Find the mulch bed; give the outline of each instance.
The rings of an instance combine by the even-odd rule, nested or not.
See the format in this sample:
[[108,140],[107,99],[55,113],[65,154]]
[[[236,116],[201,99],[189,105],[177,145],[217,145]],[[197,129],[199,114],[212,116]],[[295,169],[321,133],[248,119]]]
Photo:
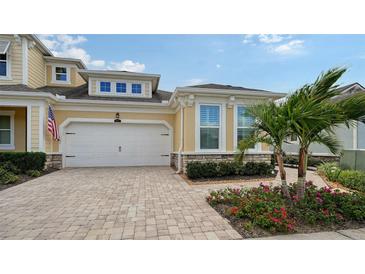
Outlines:
[[238,176],[240,175],[235,176],[221,177],[212,178],[208,178],[194,179],[195,180],[190,179],[184,174],[180,174],[181,177],[190,185],[202,185],[223,184],[236,184],[252,182],[263,182],[261,181],[269,182],[273,181],[276,177],[277,171],[275,171],[275,174],[266,176],[257,176],[259,175],[251,176]]
[[42,171],[40,176],[38,177],[32,177],[25,174],[18,174],[17,176],[19,177],[18,181],[12,184],[0,184],[0,191],[7,189],[11,187],[16,186],[20,184],[22,184],[26,182],[40,177],[51,173],[59,170],[57,169],[49,168],[46,170]]
[[226,214],[226,210],[230,207],[228,205],[220,204],[212,206],[222,217],[227,219],[230,223],[233,228],[244,238],[255,238],[272,236],[277,235],[285,235],[297,233],[309,233],[329,231],[333,231],[345,229],[354,229],[361,228],[365,227],[365,223],[361,223],[352,221],[341,224],[337,224],[329,226],[321,225],[320,224],[313,226],[306,224],[302,224],[298,221],[294,232],[290,233],[275,233],[263,229],[257,226],[250,224],[249,220],[237,218],[231,215]]

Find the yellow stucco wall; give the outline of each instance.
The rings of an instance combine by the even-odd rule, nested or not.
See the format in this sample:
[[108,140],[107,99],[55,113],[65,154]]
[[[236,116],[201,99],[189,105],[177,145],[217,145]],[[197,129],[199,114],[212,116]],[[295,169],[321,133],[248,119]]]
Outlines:
[[22,84],[22,80],[23,75],[22,70],[22,45],[21,41],[17,42],[14,36],[15,35],[0,35],[0,39],[3,40],[11,41],[10,48],[8,49],[8,53],[10,61],[10,67],[11,72],[10,79],[3,79],[0,81],[0,85]]
[[0,107],[0,111],[15,111],[14,118],[14,140],[15,150],[4,150],[7,151],[13,151],[22,152],[26,150],[26,108],[24,107]]
[[180,109],[176,112],[175,117],[174,135],[174,152],[178,152],[180,147],[180,143],[181,125],[181,111]]
[[[55,113],[56,117],[56,121],[59,127],[67,118],[90,118],[111,119],[115,119],[115,112],[92,112],[76,111],[56,110]],[[120,112],[120,118],[123,119],[149,120],[163,120],[167,122],[173,129],[175,125],[175,114],[144,113],[134,113]],[[48,135],[46,138],[46,145],[45,143],[46,152],[59,152],[59,142],[50,140],[52,139]]]
[[190,152],[195,151],[195,103],[192,107],[187,106],[184,110],[184,152]]
[[231,152],[235,150],[233,143],[234,133],[234,125],[233,127],[234,119],[234,111],[233,107],[229,108],[226,108],[226,150]]
[[42,52],[36,47],[33,47],[29,49],[28,54],[28,86],[32,88],[36,88],[40,87],[45,86],[45,73],[46,75],[45,66],[45,61],[44,61]]
[[39,145],[39,117],[40,107],[38,106],[32,106],[31,109],[31,151],[39,151],[40,146]]

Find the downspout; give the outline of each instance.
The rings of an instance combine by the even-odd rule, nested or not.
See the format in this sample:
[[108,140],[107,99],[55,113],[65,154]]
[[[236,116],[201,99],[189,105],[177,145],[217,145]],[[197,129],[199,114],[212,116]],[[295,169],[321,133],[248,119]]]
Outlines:
[[185,105],[182,97],[179,98],[180,108],[180,144],[178,152],[178,168],[176,173],[180,173],[183,171],[182,154],[183,149],[184,145],[184,109]]

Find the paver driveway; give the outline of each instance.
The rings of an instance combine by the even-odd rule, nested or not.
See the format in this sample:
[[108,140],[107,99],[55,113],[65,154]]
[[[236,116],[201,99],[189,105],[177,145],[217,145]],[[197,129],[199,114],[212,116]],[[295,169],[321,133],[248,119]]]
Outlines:
[[93,168],[65,169],[33,180],[0,192],[0,239],[240,239],[241,237],[219,214],[206,203],[204,198],[206,194],[193,188],[188,185],[168,167],[133,167],[131,168]]

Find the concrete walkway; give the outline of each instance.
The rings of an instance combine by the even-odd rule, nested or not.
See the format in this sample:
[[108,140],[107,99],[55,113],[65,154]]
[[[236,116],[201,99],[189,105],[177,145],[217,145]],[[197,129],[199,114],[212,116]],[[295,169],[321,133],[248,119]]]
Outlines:
[[365,228],[362,228],[358,229],[354,229],[344,230],[325,232],[321,232],[305,234],[301,234],[281,235],[269,237],[257,238],[260,240],[365,240]]

